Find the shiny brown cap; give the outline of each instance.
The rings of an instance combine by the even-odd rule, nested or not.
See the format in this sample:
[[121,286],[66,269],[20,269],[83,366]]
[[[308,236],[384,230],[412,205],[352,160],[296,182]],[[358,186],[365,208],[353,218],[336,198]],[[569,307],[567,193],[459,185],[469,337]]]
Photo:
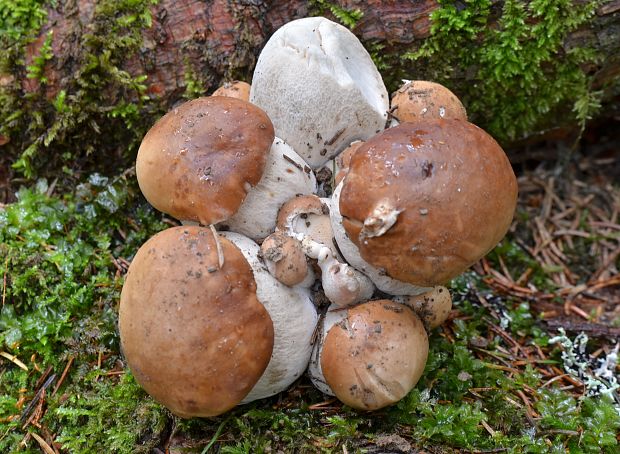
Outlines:
[[321,355],[321,368],[326,381],[338,399],[351,407],[362,410],[374,410],[393,404],[401,399],[415,386],[422,374],[426,363],[429,347],[427,334],[422,323],[412,310],[405,306],[388,300],[375,300],[348,309],[346,318],[332,327],[325,338]]
[[455,94],[447,88],[440,84],[428,81],[410,81],[405,84],[398,90],[394,94],[391,101],[391,114],[400,122],[412,122],[422,119],[452,119],[467,120],[467,114],[465,108]]
[[481,129],[470,123],[458,120],[420,120],[415,123],[404,123],[384,131],[366,142],[353,156],[348,173],[343,182],[339,205],[347,235],[358,248],[362,257],[374,266],[385,271],[389,277],[420,286],[428,287],[444,283],[462,272],[492,249],[505,235],[513,218],[517,196],[517,181],[507,157],[495,140]]
[[121,295],[119,322],[122,348],[130,368],[139,384],[152,396],[178,416],[186,417],[218,415],[237,405],[250,391],[268,365],[273,348],[274,336],[271,318],[256,296],[256,285],[252,270],[240,250],[225,238],[214,236],[214,230],[196,226],[185,226],[168,229],[154,236],[140,248],[130,266]]
[[259,182],[265,166],[267,154],[274,139],[273,125],[265,113],[259,108],[245,101],[228,97],[205,97],[190,101],[167,113],[147,132],[138,151],[136,170],[139,185],[146,199],[156,208],[178,219],[196,221],[206,225],[224,221],[235,213],[245,198],[248,191]]
[[251,86],[247,82],[234,80],[236,81],[225,82],[223,85],[213,92],[213,96],[224,96],[231,97],[243,100],[249,102],[249,98],[250,90]]

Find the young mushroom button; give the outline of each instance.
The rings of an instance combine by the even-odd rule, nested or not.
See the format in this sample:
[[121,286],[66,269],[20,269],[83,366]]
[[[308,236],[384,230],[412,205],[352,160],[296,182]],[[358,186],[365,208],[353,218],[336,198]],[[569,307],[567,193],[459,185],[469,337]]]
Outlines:
[[246,101],[249,101],[250,86],[247,82],[241,81],[229,81],[231,82],[226,82],[220,87],[213,92],[212,96],[224,96],[236,98]]
[[358,410],[375,410],[398,402],[415,386],[422,374],[426,363],[429,347],[427,334],[419,318],[406,306],[387,300],[376,300],[357,305],[345,311],[328,312],[323,329],[322,337],[315,347],[311,361],[309,373],[314,384],[321,390],[336,397],[344,403]]
[[312,271],[307,262],[301,243],[296,239],[287,235],[283,232],[277,231],[266,238],[261,245],[261,256],[270,274],[275,277],[278,281],[288,286],[300,285],[309,286],[314,282],[314,276]]
[[407,81],[403,86],[396,91],[392,98],[390,113],[399,123],[408,122],[414,122],[420,119],[430,119],[434,118],[467,120],[467,114],[463,105],[454,93],[444,86],[434,82],[426,81]]
[[329,215],[329,200],[323,200],[313,195],[295,197],[282,206],[278,215],[277,230],[299,240],[303,251],[308,257],[316,260],[321,270],[321,279],[323,290],[329,301],[339,306],[345,306],[369,299],[373,294],[374,286],[371,280],[359,271],[344,263],[335,246]]

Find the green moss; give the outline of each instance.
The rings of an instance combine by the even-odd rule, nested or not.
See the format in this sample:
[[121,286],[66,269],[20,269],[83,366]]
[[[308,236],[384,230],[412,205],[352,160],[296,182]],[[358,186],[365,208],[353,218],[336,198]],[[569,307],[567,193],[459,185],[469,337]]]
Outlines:
[[324,15],[330,13],[339,22],[350,29],[354,28],[363,16],[363,12],[358,9],[354,9],[346,8],[326,0],[311,0],[310,3],[312,10],[312,15]]
[[[599,110],[601,93],[591,90],[591,78],[584,68],[598,61],[598,55],[589,47],[570,47],[566,40],[569,33],[588,24],[601,2],[597,0],[577,3],[571,0],[534,0],[530,2],[507,0],[499,6],[490,0],[440,0],[441,7],[431,14],[431,36],[419,46],[403,54],[387,55],[382,48],[383,43],[370,43],[371,53],[379,65],[391,68],[385,80],[392,91],[397,88],[402,78],[434,80],[444,84],[455,91],[462,99],[472,120],[484,128],[501,141],[511,141],[552,126],[548,119],[562,118],[582,125]],[[403,64],[401,57],[412,60],[412,65]]]
[[[49,63],[64,59],[66,55],[53,55],[51,43],[52,33],[48,34],[32,63],[26,67],[23,58],[25,47],[39,31],[44,22],[46,2],[28,2],[38,7],[38,21],[31,21],[24,25],[22,21],[13,27],[13,34],[3,35],[2,42],[11,50],[2,57],[0,65],[4,72],[15,76],[12,82],[0,88],[0,134],[10,138],[11,142],[3,147],[13,159],[13,167],[26,177],[34,178],[44,167],[48,175],[64,166],[66,172],[83,169],[85,163],[91,163],[86,168],[97,168],[101,171],[112,163],[122,166],[130,161],[146,129],[160,112],[156,102],[146,96],[145,75],[134,76],[121,69],[122,65],[140,49],[142,42],[142,30],[151,26],[150,6],[154,4],[155,0],[127,0],[119,1],[105,0],[96,3],[91,29],[79,37],[77,62],[70,61],[74,68],[68,81],[63,82],[64,89],[50,101],[46,92],[45,68]],[[38,90],[26,92],[19,82],[20,76],[26,70],[28,77],[38,82]]]
[[115,258],[131,258],[139,246],[153,233],[165,227],[160,218],[140,197],[132,175],[129,181],[122,176],[112,180],[93,174],[87,183],[82,184],[74,195],[47,197],[47,183],[41,180],[35,190],[20,190],[17,202],[0,211],[0,277],[2,284],[0,315],[0,351],[10,352],[26,364],[30,370],[25,371],[4,359],[0,360],[0,452],[12,452],[24,437],[23,422],[15,418],[25,410],[18,402],[23,395],[29,402],[34,396],[35,384],[49,366],[55,378],[51,385],[57,384],[69,358],[73,358],[69,374],[56,395],[50,396],[53,386],[48,387],[47,412],[41,423],[55,433],[70,452],[96,452],[91,447],[111,446],[110,452],[134,452],[138,441],[159,436],[166,413],[152,402],[131,378],[107,373],[118,370],[120,359],[116,309],[122,283]]

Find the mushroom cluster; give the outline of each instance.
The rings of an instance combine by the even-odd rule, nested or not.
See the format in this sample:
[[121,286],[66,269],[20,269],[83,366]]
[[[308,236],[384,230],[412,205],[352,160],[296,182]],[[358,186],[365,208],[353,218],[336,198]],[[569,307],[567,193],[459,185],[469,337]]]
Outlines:
[[129,268],[121,296],[119,319],[122,349],[136,380],[157,400],[181,417],[220,415],[235,406],[282,392],[306,371],[318,389],[357,409],[374,410],[397,402],[415,386],[423,372],[429,348],[428,332],[448,319],[452,301],[445,284],[489,252],[507,232],[516,206],[517,182],[504,151],[487,133],[467,121],[466,111],[455,95],[441,85],[422,81],[407,82],[390,101],[385,86],[367,51],[349,30],[320,16],[292,21],[275,32],[259,56],[252,83],[227,84],[212,95],[184,103],[162,117],[145,136],[137,155],[136,170],[141,191],[153,206],[183,223],[153,236],[138,251]]

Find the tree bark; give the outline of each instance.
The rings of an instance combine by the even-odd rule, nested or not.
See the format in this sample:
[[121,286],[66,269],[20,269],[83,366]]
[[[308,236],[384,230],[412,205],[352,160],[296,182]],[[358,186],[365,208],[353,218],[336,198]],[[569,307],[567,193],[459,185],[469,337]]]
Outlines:
[[[128,60],[125,69],[134,75],[143,74],[148,75],[148,92],[174,101],[184,89],[188,64],[207,74],[210,86],[204,87],[208,92],[223,79],[237,77],[249,79],[256,59],[261,49],[272,33],[284,23],[306,16],[311,12],[310,2],[301,0],[276,1],[256,0],[161,0],[158,5],[152,7],[153,26],[143,31],[144,44],[140,54]],[[369,0],[340,0],[333,2],[348,10],[359,9],[364,14],[353,31],[364,42],[380,42],[384,47],[382,52],[393,54],[419,46],[430,34],[430,14],[440,6],[435,0]],[[77,46],[81,34],[90,31],[96,0],[78,0],[74,2],[58,2],[57,8],[49,10],[48,21],[38,39],[29,46],[26,59],[28,64],[37,54],[49,31],[53,30],[53,50],[55,58],[47,65],[48,97],[52,97],[58,92],[78,61],[81,49]],[[620,0],[611,0],[601,6],[591,24],[572,33],[566,41],[565,47],[589,46],[601,52],[604,57],[599,65],[588,70],[596,73],[595,88],[603,86],[620,75]],[[28,91],[37,89],[37,81],[26,79],[22,82]],[[414,78],[414,66],[409,62],[402,63],[410,66]]]

